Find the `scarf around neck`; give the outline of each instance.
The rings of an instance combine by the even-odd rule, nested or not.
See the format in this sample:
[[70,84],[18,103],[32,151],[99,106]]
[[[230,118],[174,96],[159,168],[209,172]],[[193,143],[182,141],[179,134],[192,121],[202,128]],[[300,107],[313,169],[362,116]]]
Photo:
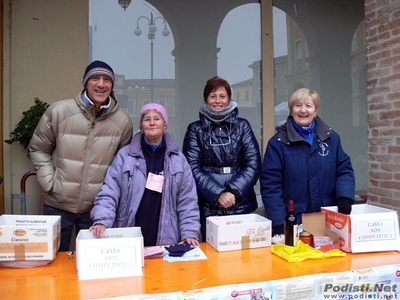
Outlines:
[[237,103],[231,100],[228,104],[228,106],[222,110],[221,111],[217,111],[213,110],[210,106],[205,103],[200,107],[200,113],[213,122],[218,123],[220,123],[224,121],[230,117],[232,113],[237,107]]
[[313,120],[309,126],[304,127],[297,124],[293,117],[292,122],[296,130],[308,143],[312,145],[314,136],[315,122],[314,118]]

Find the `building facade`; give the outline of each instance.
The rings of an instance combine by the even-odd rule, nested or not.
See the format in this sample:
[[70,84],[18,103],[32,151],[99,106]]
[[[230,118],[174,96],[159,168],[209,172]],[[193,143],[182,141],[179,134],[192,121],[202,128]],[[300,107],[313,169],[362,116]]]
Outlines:
[[[400,82],[398,57],[400,50],[399,42],[400,0],[383,1],[373,0],[303,1],[277,0],[272,4],[290,16],[294,23],[288,25],[293,31],[290,40],[286,67],[290,82],[284,93],[277,92],[278,97],[288,96],[307,73],[307,80],[304,84],[319,91],[323,98],[323,115],[334,128],[338,128],[352,157],[356,157],[354,163],[369,167],[363,172],[360,166],[359,173],[365,174],[366,192],[371,203],[400,210],[400,183],[399,144],[400,139],[398,101]],[[31,106],[34,96],[48,102],[74,97],[82,88],[81,81],[84,69],[89,60],[88,48],[89,32],[89,3],[81,0],[71,0],[67,6],[63,2],[43,0],[31,1],[2,0],[3,25],[2,130],[4,140],[20,118],[22,112]],[[273,90],[274,83],[273,68],[265,67],[273,58],[273,53],[269,52],[270,43],[265,42],[271,29],[267,18],[272,1],[260,1],[233,0],[216,2],[211,0],[187,3],[177,0],[148,0],[150,4],[157,8],[168,21],[176,45],[173,51],[175,66],[175,81],[156,79],[155,99],[165,104],[173,122],[169,129],[180,139],[190,121],[197,119],[203,85],[207,79],[218,73],[217,64],[219,49],[216,42],[219,29],[224,18],[230,11],[242,5],[259,3],[264,16],[262,22],[263,55],[260,61],[255,63],[253,87],[247,96],[238,85],[237,90],[244,115],[252,119],[259,118],[260,143],[264,149],[266,141],[273,131],[273,113],[269,115],[270,108],[276,106]],[[25,151],[17,145],[10,146],[3,144],[2,189],[2,206],[7,213],[18,213],[18,203],[13,196],[20,193],[20,179],[25,172],[32,168]],[[150,100],[149,91],[150,79],[130,79],[122,76],[117,78],[116,90],[122,105],[133,118],[137,118],[139,106]],[[28,193],[27,197],[30,207],[27,213],[36,213],[36,196]],[[258,114],[244,111],[250,106],[250,97]],[[358,46],[363,40],[363,32],[365,37],[365,51]],[[364,156],[360,155],[359,147],[365,147]],[[302,40],[298,28],[302,31],[307,44]],[[28,189],[35,190],[35,183],[30,183]],[[358,27],[362,36],[354,35]],[[366,82],[366,89],[360,87],[361,82]],[[211,6],[215,8],[212,13],[206,8]]]

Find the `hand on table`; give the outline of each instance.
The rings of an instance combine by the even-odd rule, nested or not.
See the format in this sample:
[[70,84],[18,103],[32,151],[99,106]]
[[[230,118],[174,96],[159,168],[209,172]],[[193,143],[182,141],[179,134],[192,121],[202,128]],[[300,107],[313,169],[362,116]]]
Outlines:
[[191,245],[192,246],[200,246],[200,245],[199,241],[193,238],[186,238],[186,239],[180,242],[179,244],[183,244],[186,243]]

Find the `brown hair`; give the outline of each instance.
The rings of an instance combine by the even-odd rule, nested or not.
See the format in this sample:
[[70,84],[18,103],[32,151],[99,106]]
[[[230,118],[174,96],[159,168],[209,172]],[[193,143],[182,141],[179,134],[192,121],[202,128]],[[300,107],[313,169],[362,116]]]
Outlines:
[[223,87],[224,87],[227,93],[230,102],[231,98],[231,94],[232,94],[231,88],[228,82],[222,78],[215,76],[207,81],[206,86],[205,84],[203,95],[205,104],[207,101],[207,99],[210,94],[218,89],[218,88]]

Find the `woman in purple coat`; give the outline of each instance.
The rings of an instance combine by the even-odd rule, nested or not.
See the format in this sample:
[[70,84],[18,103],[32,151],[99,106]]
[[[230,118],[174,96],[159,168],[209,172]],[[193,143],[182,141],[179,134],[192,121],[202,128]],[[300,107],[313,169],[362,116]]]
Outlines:
[[129,145],[121,149],[117,154],[108,170],[103,187],[95,199],[91,215],[94,224],[90,229],[96,237],[101,237],[107,227],[141,227],[145,246],[178,244],[182,242],[195,246],[199,245],[200,220],[196,186],[191,169],[185,157],[179,150],[177,143],[170,135],[165,132],[168,126],[168,117],[165,109],[161,104],[152,103],[144,105],[141,110],[140,127],[141,131],[136,134]]

